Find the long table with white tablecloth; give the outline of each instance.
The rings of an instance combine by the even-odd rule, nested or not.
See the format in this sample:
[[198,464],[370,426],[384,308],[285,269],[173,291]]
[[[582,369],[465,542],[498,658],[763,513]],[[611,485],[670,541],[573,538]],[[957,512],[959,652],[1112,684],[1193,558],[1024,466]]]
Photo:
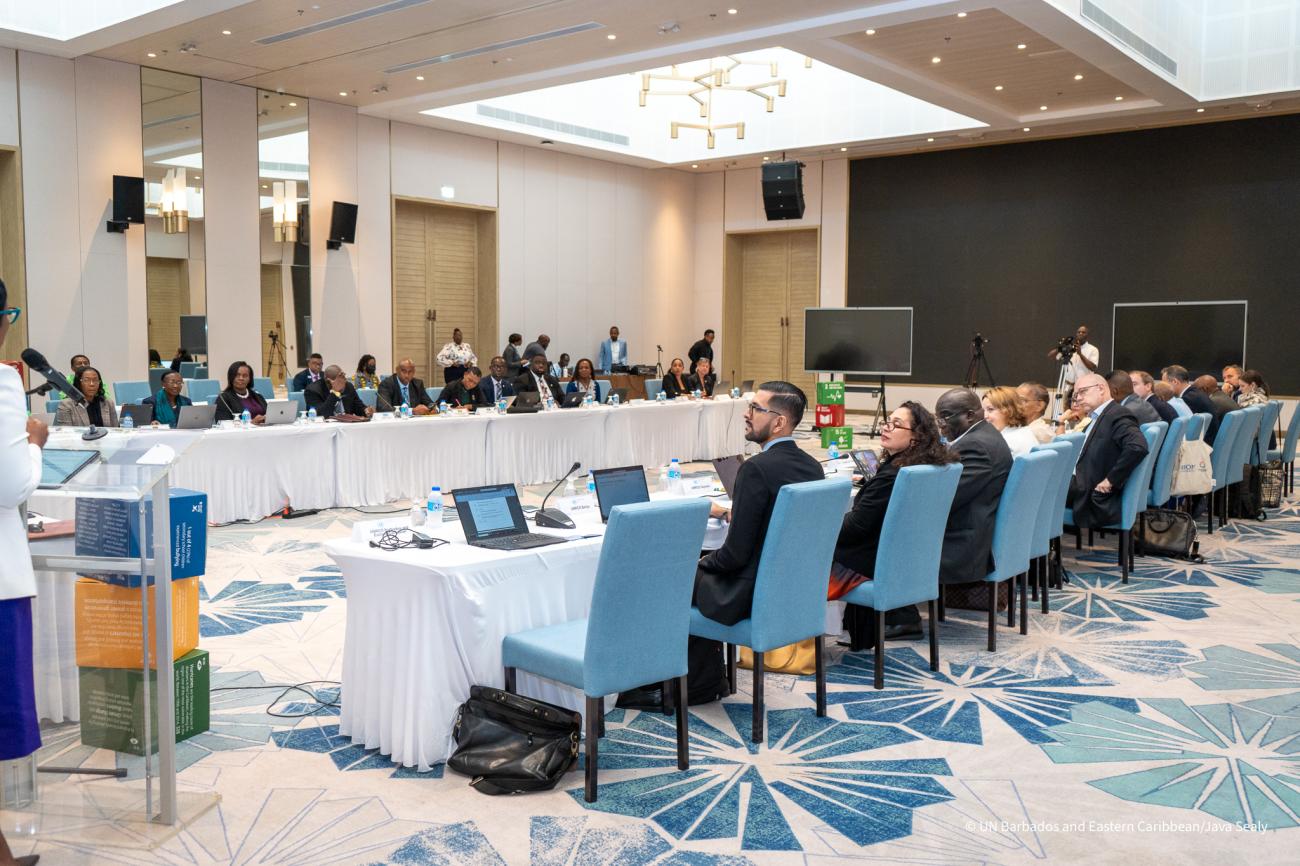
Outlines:
[[[213,428],[182,455],[172,473],[173,485],[208,493],[210,523],[259,519],[288,505],[300,509],[374,505],[426,495],[432,483],[446,490],[492,483],[530,484],[560,478],[576,460],[586,469],[633,465],[660,466],[675,457],[684,461],[710,459],[740,453],[744,447],[743,413],[747,401],[723,397],[713,400],[599,406],[532,414],[500,415],[489,413],[372,421],[366,424],[309,423],[266,428]],[[170,431],[141,430],[129,434],[114,430],[110,435],[149,436],[165,442]]]

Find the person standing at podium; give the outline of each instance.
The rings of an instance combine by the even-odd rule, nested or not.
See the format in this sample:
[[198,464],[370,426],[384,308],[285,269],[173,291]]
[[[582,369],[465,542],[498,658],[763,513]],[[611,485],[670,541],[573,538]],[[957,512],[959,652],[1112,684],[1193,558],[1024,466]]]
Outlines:
[[[22,381],[15,368],[0,363],[0,696],[0,761],[21,759],[35,752],[41,745],[34,690],[32,604],[36,586],[21,507],[40,482],[42,471],[41,451],[48,437],[48,426],[37,418],[29,418]],[[0,344],[22,309],[8,306],[7,287],[0,280]],[[38,860],[36,855],[15,858],[0,832],[0,863],[30,866]]]

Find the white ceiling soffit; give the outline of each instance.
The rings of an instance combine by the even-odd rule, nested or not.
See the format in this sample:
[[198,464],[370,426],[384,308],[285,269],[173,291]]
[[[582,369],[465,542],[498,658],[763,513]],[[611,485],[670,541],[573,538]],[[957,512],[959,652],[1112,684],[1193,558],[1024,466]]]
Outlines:
[[93,53],[115,45],[245,4],[246,0],[105,0],[13,0],[0,4],[0,46],[33,51],[60,57],[70,58]]

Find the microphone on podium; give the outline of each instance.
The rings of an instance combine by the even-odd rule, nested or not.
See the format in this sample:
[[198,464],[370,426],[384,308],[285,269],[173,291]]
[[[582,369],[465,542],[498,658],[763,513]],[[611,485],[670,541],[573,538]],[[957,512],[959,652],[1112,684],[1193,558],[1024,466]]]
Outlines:
[[535,524],[539,527],[561,529],[575,529],[575,523],[569,516],[560,509],[546,508],[546,503],[549,498],[562,483],[581,467],[580,462],[575,461],[568,471],[559,479],[543,500],[542,506],[534,517]]

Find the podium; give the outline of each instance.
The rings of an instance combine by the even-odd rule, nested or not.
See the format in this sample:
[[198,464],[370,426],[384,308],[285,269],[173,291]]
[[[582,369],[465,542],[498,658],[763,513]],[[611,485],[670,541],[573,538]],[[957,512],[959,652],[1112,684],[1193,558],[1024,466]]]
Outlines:
[[[39,489],[27,506],[53,520],[82,519],[81,537],[56,531],[47,539],[28,533],[38,590],[33,606],[39,694],[42,675],[62,680],[63,696],[55,713],[41,706],[43,748],[30,757],[0,764],[0,828],[10,840],[32,838],[117,848],[151,849],[162,843],[219,802],[216,791],[177,790],[178,682],[183,738],[208,720],[207,657],[189,644],[197,642],[197,576],[185,569],[194,552],[192,532],[176,533],[180,520],[206,522],[206,507],[191,516],[193,494],[182,500],[169,484],[171,466],[200,436],[187,431],[113,430],[103,438],[89,442],[65,428],[52,435],[46,448],[96,451],[99,458],[56,489]],[[48,641],[64,660],[42,671]],[[171,514],[176,502],[185,502],[186,514]],[[75,663],[69,650],[75,634]]]

